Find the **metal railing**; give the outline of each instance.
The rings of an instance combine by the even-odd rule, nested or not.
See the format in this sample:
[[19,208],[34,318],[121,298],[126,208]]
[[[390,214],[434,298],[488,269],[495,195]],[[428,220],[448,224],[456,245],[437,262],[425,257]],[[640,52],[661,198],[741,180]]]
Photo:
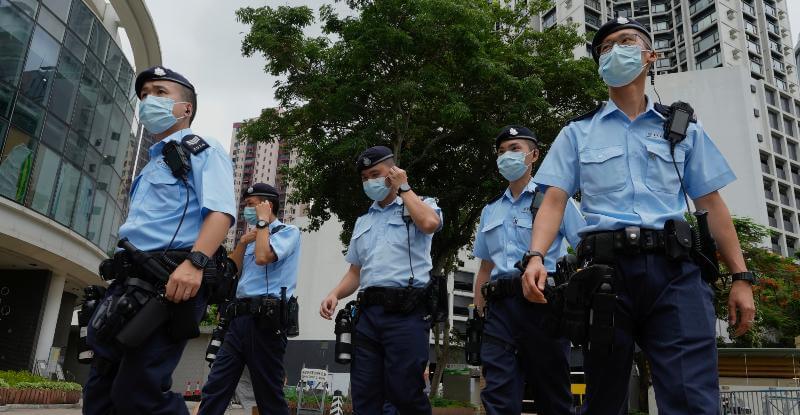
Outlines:
[[800,415],[800,388],[782,388],[778,389],[743,391],[730,391],[720,392],[720,410],[722,415],[737,415],[741,414],[756,415]]

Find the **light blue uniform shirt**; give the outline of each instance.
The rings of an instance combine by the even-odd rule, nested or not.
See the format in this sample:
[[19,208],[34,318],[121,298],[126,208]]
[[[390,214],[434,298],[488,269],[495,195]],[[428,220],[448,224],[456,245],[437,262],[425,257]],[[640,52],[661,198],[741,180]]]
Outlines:
[[126,220],[119,230],[119,239],[127,237],[139,250],[147,251],[164,250],[178,227],[186,203],[187,191],[189,199],[185,217],[171,249],[182,249],[192,247],[197,239],[203,221],[207,214],[213,211],[225,213],[231,217],[231,225],[235,222],[236,210],[234,194],[232,162],[225,149],[215,140],[202,137],[211,146],[197,155],[186,152],[190,156],[191,170],[188,175],[188,187],[175,177],[163,159],[162,150],[166,142],[179,141],[185,136],[191,134],[191,129],[183,129],[152,145],[149,150],[150,160],[134,180],[131,189],[130,208]]
[[[300,231],[296,226],[283,224],[276,219],[269,226],[270,235],[269,239],[270,245],[278,260],[264,266],[255,263],[255,253],[256,241],[252,242],[247,245],[243,260],[241,277],[237,289],[237,298],[241,298],[270,295],[280,296],[281,287],[287,287],[287,298],[293,295],[296,287],[298,264],[300,253]],[[285,226],[278,231],[272,234],[274,228],[280,225]]]
[[[360,267],[360,290],[374,286],[383,287],[406,287],[413,271],[415,277],[413,287],[423,287],[429,282],[432,263],[430,252],[433,235],[420,231],[412,221],[408,227],[403,219],[404,206],[402,198],[398,197],[383,209],[376,201],[371,206],[368,212],[357,219],[346,257],[346,262]],[[438,230],[442,229],[442,213],[434,198],[423,198],[424,203],[432,207],[439,216],[441,222]]]
[[[519,276],[520,272],[514,266],[529,249],[532,229],[532,217],[531,206],[537,186],[532,179],[515,201],[508,187],[501,197],[485,206],[482,212],[474,246],[473,254],[478,258],[495,263],[491,274],[491,279]],[[554,272],[556,259],[567,254],[566,240],[575,248],[580,241],[578,232],[586,223],[574,201],[570,198],[565,209],[564,216],[560,226],[559,233],[547,253],[544,264],[548,272]]]
[[[581,208],[588,224],[579,233],[620,229],[629,226],[660,230],[668,219],[682,220],[687,209],[670,152],[670,143],[663,137],[664,117],[653,108],[653,103],[648,99],[647,110],[632,121],[610,100],[591,117],[570,123],[561,130],[534,178],[536,183],[560,188],[570,195],[581,190]],[[736,179],[734,174],[721,154],[699,123],[690,123],[686,138],[675,146],[674,157],[689,197],[695,199],[715,191]]]

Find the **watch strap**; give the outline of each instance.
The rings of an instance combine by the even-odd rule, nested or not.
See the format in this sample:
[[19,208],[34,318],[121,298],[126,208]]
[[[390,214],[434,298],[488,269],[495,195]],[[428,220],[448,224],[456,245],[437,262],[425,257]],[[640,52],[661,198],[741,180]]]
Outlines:
[[754,273],[750,271],[747,271],[743,272],[731,274],[731,278],[732,282],[735,281],[744,280],[742,281],[747,281],[754,285],[757,283],[757,279]]
[[203,253],[199,251],[192,251],[187,258],[192,265],[199,269],[205,268],[209,261],[209,257]]
[[263,220],[259,220],[256,224],[256,228],[259,229],[264,229],[268,227],[269,225],[269,223],[267,221]]

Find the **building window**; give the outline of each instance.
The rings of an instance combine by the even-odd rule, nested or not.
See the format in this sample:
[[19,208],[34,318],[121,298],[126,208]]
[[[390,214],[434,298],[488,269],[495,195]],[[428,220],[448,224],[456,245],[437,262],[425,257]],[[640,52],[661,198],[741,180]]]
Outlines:
[[777,161],[777,159],[775,163],[776,167],[776,174],[778,178],[785,180],[787,180],[787,176],[785,168],[785,163],[782,161]]
[[784,212],[783,215],[783,224],[784,230],[794,233],[794,228],[791,215],[790,213]]
[[656,50],[668,48],[670,47],[670,40],[668,39],[656,39],[655,44],[654,42],[654,47]]
[[795,257],[797,251],[796,250],[797,240],[792,238],[787,238],[786,242],[787,246],[787,256],[791,258]]
[[765,196],[768,200],[775,200],[772,188],[772,182],[769,180],[764,180],[763,185]]
[[[799,186],[800,186],[800,168],[796,166],[792,166],[791,171],[793,183]],[[800,206],[797,207],[800,208]]]
[[776,98],[775,93],[772,89],[765,88],[765,96],[767,103],[771,105],[776,106]]
[[772,148],[773,152],[780,154],[783,154],[782,137],[773,135],[772,138]]
[[780,246],[780,237],[777,235],[773,235],[771,238],[771,248],[773,252],[774,253],[778,255],[782,254]]
[[790,202],[788,192],[788,188],[784,186],[779,186],[779,195],[781,203],[787,206],[790,206]]
[[787,140],[787,151],[790,158],[794,161],[798,161],[798,144],[795,142],[791,140]]
[[768,111],[768,114],[769,124],[771,128],[780,131],[780,127],[779,118],[777,113],[773,111]]
[[767,174],[771,174],[771,171],[769,165],[769,156],[766,155],[762,153],[760,158],[761,164],[761,168],[762,172]]
[[782,109],[786,112],[791,114],[791,101],[788,97],[781,95],[781,97],[780,97]]
[[553,26],[556,22],[556,10],[555,8],[542,17],[542,24],[545,29]]
[[788,118],[784,118],[784,130],[785,132],[788,136],[793,137],[794,135],[794,121]]
[[777,227],[777,222],[775,214],[776,212],[776,208],[768,205],[767,207],[768,221],[769,225],[773,227]]

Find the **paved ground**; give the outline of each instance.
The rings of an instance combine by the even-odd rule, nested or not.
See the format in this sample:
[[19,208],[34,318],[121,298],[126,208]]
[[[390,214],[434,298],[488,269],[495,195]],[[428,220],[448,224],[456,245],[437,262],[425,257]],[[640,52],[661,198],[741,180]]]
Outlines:
[[[15,415],[80,415],[81,411],[80,407],[61,407],[53,408],[55,407],[47,408],[5,408],[0,405],[0,415],[6,415],[4,414]],[[226,412],[226,414],[235,415],[244,415],[241,407],[237,405],[236,407]],[[187,403],[190,413],[198,403]]]

